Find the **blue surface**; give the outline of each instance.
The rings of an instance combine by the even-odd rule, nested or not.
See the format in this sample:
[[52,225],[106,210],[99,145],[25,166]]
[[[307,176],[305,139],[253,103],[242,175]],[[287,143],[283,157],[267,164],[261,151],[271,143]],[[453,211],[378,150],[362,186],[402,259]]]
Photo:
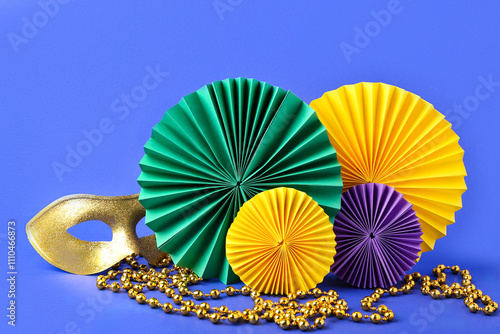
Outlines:
[[[438,263],[457,264],[470,270],[475,284],[495,300],[500,301],[499,280],[500,268],[498,223],[499,183],[498,133],[500,98],[499,2],[484,2],[475,6],[465,1],[442,2],[430,1],[319,1],[311,2],[227,0],[198,2],[120,1],[60,1],[67,4],[47,7],[52,15],[41,14],[41,5],[34,1],[0,1],[0,96],[2,115],[0,137],[2,156],[0,194],[0,258],[3,277],[7,277],[7,220],[17,220],[16,330],[20,333],[90,333],[104,330],[139,333],[171,330],[220,333],[251,333],[262,330],[282,333],[275,324],[233,326],[226,324],[217,326],[197,319],[165,314],[131,302],[125,294],[104,293],[96,289],[94,278],[68,274],[49,265],[31,248],[24,231],[25,224],[40,210],[59,197],[75,193],[122,195],[140,192],[136,179],[140,172],[138,163],[143,154],[142,146],[165,111],[183,96],[214,80],[240,76],[256,78],[290,90],[307,102],[338,86],[364,81],[378,81],[396,85],[415,93],[432,103],[451,120],[464,148],[468,190],[463,197],[463,209],[457,213],[457,223],[448,228],[448,236],[438,241],[434,251],[425,254],[414,269],[427,273]],[[459,300],[433,301],[417,292],[407,296],[383,300],[398,317],[393,323],[377,326],[329,319],[327,330],[357,333],[368,331],[406,333],[481,331],[487,333],[500,329],[499,313],[492,317],[469,313]],[[329,275],[324,286],[337,289],[354,310],[359,310],[359,300],[368,292],[347,287]],[[5,279],[0,279],[1,331],[14,331],[7,324],[8,289]],[[107,132],[90,147],[84,147],[85,133],[100,127]],[[242,309],[251,305],[244,297],[218,302]],[[86,156],[66,162],[68,152],[79,148],[90,153]],[[150,71],[157,71],[156,80],[143,81]],[[64,172],[55,173],[54,166],[67,166]],[[204,289],[223,284],[209,281]]]

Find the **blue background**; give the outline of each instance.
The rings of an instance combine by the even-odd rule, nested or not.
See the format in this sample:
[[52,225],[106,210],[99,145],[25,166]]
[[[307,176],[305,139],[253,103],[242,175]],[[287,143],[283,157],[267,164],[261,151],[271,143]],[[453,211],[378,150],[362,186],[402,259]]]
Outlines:
[[[17,332],[46,333],[90,333],[99,330],[141,333],[145,331],[178,331],[249,333],[262,329],[282,333],[276,325],[265,323],[260,326],[223,324],[218,326],[197,319],[165,314],[130,301],[126,295],[102,292],[95,289],[95,278],[69,274],[51,266],[36,253],[27,240],[24,226],[36,213],[61,196],[77,193],[105,195],[124,195],[140,192],[136,179],[140,172],[138,163],[143,154],[142,146],[149,138],[152,126],[160,120],[164,111],[179,101],[181,97],[215,80],[239,76],[256,78],[292,91],[308,103],[326,91],[361,81],[383,82],[399,86],[427,99],[452,122],[464,148],[468,190],[463,197],[463,209],[456,214],[457,223],[449,227],[447,237],[437,241],[434,251],[425,253],[414,269],[427,274],[438,263],[455,264],[470,269],[475,285],[500,302],[499,279],[500,269],[498,220],[499,186],[498,130],[500,99],[500,19],[500,2],[488,1],[476,6],[466,1],[324,1],[253,1],[245,0],[197,1],[71,1],[49,9],[52,15],[40,14],[42,6],[35,1],[2,1],[0,5],[0,103],[2,115],[0,137],[1,148],[0,221],[0,264],[3,272],[0,287],[0,328],[12,330],[7,324],[6,245],[7,220],[17,220]],[[408,296],[383,300],[396,314],[395,322],[378,326],[328,319],[326,328],[343,332],[389,331],[397,333],[491,331],[500,328],[499,314],[489,317],[468,312],[461,300],[434,301],[415,292]],[[112,131],[69,171],[58,176],[53,168],[54,162],[65,164],[68,149],[76,149],[85,139],[83,132],[98,128],[103,119],[110,119]],[[144,99],[126,108],[121,96],[140,89],[149,67],[164,72],[156,88],[149,91]],[[359,300],[369,292],[348,287],[329,274],[323,287],[337,289],[353,310],[360,310]],[[95,240],[112,237],[105,224],[88,224],[73,231],[78,236]],[[248,299],[240,297],[213,302],[243,309],[251,305]],[[216,282],[204,282],[203,290],[224,285]],[[376,13],[390,9],[390,16]],[[483,82],[489,80],[496,83],[486,87]],[[143,226],[139,234],[149,234]]]

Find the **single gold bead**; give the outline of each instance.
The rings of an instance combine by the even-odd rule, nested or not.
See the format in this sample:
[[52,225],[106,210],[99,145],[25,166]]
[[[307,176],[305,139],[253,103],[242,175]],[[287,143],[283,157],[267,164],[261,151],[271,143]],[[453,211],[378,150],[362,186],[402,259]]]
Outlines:
[[302,320],[298,322],[299,329],[302,331],[306,331],[309,330],[310,326],[307,320]]
[[250,294],[251,290],[248,286],[243,286],[240,291],[241,291],[241,294],[245,296],[248,296]]
[[156,308],[159,304],[159,302],[157,298],[151,298],[147,300],[148,303],[151,308]]
[[200,304],[200,308],[206,311],[210,310],[210,305],[208,303],[204,302]]
[[300,290],[296,292],[297,298],[302,299],[306,296],[306,292],[304,290]]
[[460,288],[455,290],[454,291],[453,293],[456,298],[462,298],[463,294],[462,288],[461,290]]
[[251,324],[255,325],[258,324],[260,318],[259,315],[255,314],[251,314],[248,319],[250,323]]
[[321,318],[316,318],[314,322],[314,324],[316,327],[316,328],[320,329],[324,327],[325,321],[324,319],[320,317]]
[[447,298],[449,298],[453,296],[453,290],[448,288],[449,289],[445,289],[443,292],[443,296]]
[[369,302],[371,303],[375,301],[370,297],[365,297],[360,301],[363,302]]
[[133,287],[133,288],[137,293],[138,291],[138,293],[143,291],[143,287],[142,284],[135,284]]
[[364,311],[367,311],[371,309],[372,303],[368,302],[363,302],[362,301],[361,306]]
[[432,272],[434,276],[438,276],[441,272],[442,271],[437,268],[434,268],[432,271]]
[[413,276],[410,274],[408,274],[404,276],[404,280],[407,282],[411,280],[413,280]]
[[329,307],[322,307],[319,312],[322,315],[326,317],[330,317],[332,314],[332,309]]
[[279,303],[281,306],[285,306],[289,303],[289,299],[285,297],[283,297],[279,299]]
[[439,290],[435,289],[434,289],[430,291],[430,294],[433,299],[437,299],[441,296],[441,292]]
[[441,270],[439,271],[444,271],[446,268],[446,266],[442,264],[441,264],[437,266],[437,269]]
[[466,286],[471,284],[471,281],[467,279],[463,279],[461,283],[462,283],[462,286]]
[[460,272],[462,276],[464,275],[468,275],[471,273],[466,269],[462,270]]
[[426,275],[421,278],[422,280],[422,282],[430,281],[430,276]]
[[293,301],[297,299],[297,295],[294,293],[289,293],[287,296],[287,298],[291,301]]
[[273,306],[273,302],[270,300],[266,300],[262,303],[262,307],[265,309],[271,309]]
[[194,290],[196,291],[193,291],[192,295],[195,300],[199,300],[203,298],[203,292],[199,290]]
[[452,283],[450,287],[451,289],[455,290],[461,288],[460,284],[455,282],[456,283]]
[[254,313],[259,314],[259,315],[263,313],[263,310],[261,306],[257,305],[255,307],[254,305],[253,311]]
[[146,285],[149,290],[155,290],[157,286],[157,283],[153,281],[148,281]]
[[176,294],[174,294],[172,298],[173,298],[174,303],[178,305],[182,303],[183,299],[184,298],[180,295]]
[[337,297],[339,296],[337,292],[334,290],[329,290],[327,293],[327,295],[333,297]]
[[376,313],[373,313],[370,317],[371,322],[375,324],[376,324],[380,323],[381,319],[381,318],[380,314]]
[[231,286],[230,286],[226,288],[225,291],[228,296],[232,296],[235,295],[235,288]]
[[259,297],[258,297],[254,299],[254,304],[257,305],[261,305],[261,307],[264,301],[263,298]]
[[115,282],[110,285],[111,291],[116,292],[118,292],[119,291],[121,287],[119,283],[117,282]]
[[377,302],[380,298],[381,296],[377,293],[372,293],[370,297],[372,298],[374,302]]
[[206,312],[205,310],[200,308],[201,309],[197,309],[196,311],[196,314],[199,319],[205,319]]
[[142,293],[138,293],[135,298],[136,300],[139,304],[143,304],[146,300],[146,296]]
[[255,299],[260,297],[260,293],[257,291],[252,291],[250,294],[250,296],[254,301]]
[[476,290],[476,286],[475,285],[471,283],[472,284],[467,285],[465,288],[467,292],[472,292]]
[[491,315],[495,312],[495,308],[493,306],[489,305],[488,305],[484,307],[483,312],[483,313],[487,315]]
[[421,289],[420,288],[422,294],[424,295],[428,295],[430,292],[430,287],[428,286],[422,286]]
[[115,279],[117,275],[117,272],[114,270],[110,270],[107,275],[110,279]]
[[481,299],[480,298],[476,293],[472,292],[466,292],[466,295],[471,298],[475,300],[477,299]]
[[225,315],[227,314],[229,310],[227,306],[223,305],[218,308],[218,313],[219,311],[220,315]]
[[441,285],[446,283],[446,278],[442,277],[438,277],[437,280],[437,282]]
[[406,284],[408,285],[412,288],[416,285],[415,281],[413,280],[410,281]]
[[490,301],[488,305],[492,306],[494,309],[494,311],[497,311],[498,309],[498,303],[491,301]]
[[441,291],[448,290],[446,289],[450,289],[450,288],[447,284],[444,284],[440,286]]
[[388,311],[388,307],[385,305],[380,305],[379,307],[378,305],[377,312],[382,315]]
[[295,301],[290,301],[288,305],[289,309],[295,310],[298,309],[299,306],[297,302]]
[[402,291],[405,295],[406,294],[410,293],[411,289],[411,286],[410,286],[406,284],[402,286]]
[[272,311],[266,311],[263,316],[264,319],[269,322],[274,320],[274,312]]
[[378,288],[373,291],[381,296],[383,296],[385,292],[384,290],[385,289],[379,288]]
[[390,310],[388,310],[385,314],[384,312],[384,317],[387,322],[392,322],[390,321],[394,320],[394,313]]
[[136,298],[137,293],[134,289],[130,289],[130,291],[129,289],[127,293],[129,297],[129,298],[134,299]]
[[486,295],[484,295],[481,297],[481,301],[484,305],[488,305],[491,300],[490,296]]
[[396,296],[398,292],[398,289],[395,287],[390,287],[389,290],[389,295],[392,296]]
[[184,305],[190,306],[192,309],[195,305],[194,302],[191,300],[186,300],[188,301],[184,301]]
[[340,320],[344,318],[345,316],[345,311],[340,309],[337,309],[335,312],[335,314],[337,318],[338,319]]
[[105,280],[100,280],[96,282],[96,285],[98,289],[102,290],[106,288],[107,286],[107,284]]
[[290,320],[286,319],[281,319],[279,322],[279,324],[280,328],[285,330],[289,328],[290,326]]
[[239,314],[235,312],[231,312],[227,317],[228,321],[231,323],[235,323],[239,321],[241,317],[240,314]]
[[210,297],[213,299],[217,299],[220,295],[220,293],[218,289],[212,289],[210,292]]
[[124,290],[128,291],[132,289],[133,288],[133,284],[130,282],[124,282],[122,286]]
[[472,303],[474,303],[474,299],[470,297],[466,297],[465,299],[464,297],[464,304],[467,306]]
[[278,306],[274,308],[274,311],[275,315],[280,315],[280,316],[284,314],[284,311],[282,307],[280,306]]
[[441,285],[437,280],[433,280],[430,282],[430,286],[433,288],[440,288],[440,284]]
[[210,321],[214,324],[216,324],[220,322],[220,315],[217,313],[212,313],[210,316]]
[[463,279],[472,280],[472,279],[471,275],[463,275],[462,277]]
[[417,281],[421,279],[421,274],[417,272],[413,272],[415,273],[412,273],[413,279]]
[[314,288],[312,292],[314,297],[317,298],[321,296],[322,294],[322,290],[318,288]]
[[355,322],[359,322],[361,321],[363,317],[361,313],[362,312],[354,312],[355,313],[352,313],[351,317]]
[[458,274],[460,271],[460,267],[456,265],[455,265],[451,267],[451,270],[453,274]]
[[468,306],[469,311],[473,313],[476,313],[477,312],[479,308],[477,304],[473,302],[472,304],[471,302]]
[[96,280],[98,281],[101,280],[106,280],[106,276],[102,275],[99,275]]

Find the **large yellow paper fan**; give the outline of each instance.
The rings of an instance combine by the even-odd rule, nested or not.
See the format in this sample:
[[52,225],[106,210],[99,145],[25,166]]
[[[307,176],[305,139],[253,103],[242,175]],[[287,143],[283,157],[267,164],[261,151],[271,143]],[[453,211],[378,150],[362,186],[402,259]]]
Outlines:
[[342,168],[344,191],[358,184],[369,183],[381,183],[393,187],[405,197],[413,206],[423,229],[422,252],[432,250],[436,240],[446,235],[446,226],[455,222],[455,212],[462,207],[461,197],[466,189],[465,180],[466,172],[463,162],[463,151],[458,142],[460,137],[451,129],[451,125],[432,105],[416,95],[397,87],[386,84],[362,82],[354,85],[343,86],[336,90],[325,93],[322,97],[311,102],[311,107],[316,110],[319,118],[328,131],[330,140],[337,152]]
[[335,237],[329,217],[315,201],[305,193],[294,189],[281,187],[262,192],[243,204],[234,221],[228,231],[226,239],[226,252],[228,261],[235,273],[240,277],[243,282],[252,288],[261,292],[275,294],[284,294],[313,288],[328,274],[335,254]]

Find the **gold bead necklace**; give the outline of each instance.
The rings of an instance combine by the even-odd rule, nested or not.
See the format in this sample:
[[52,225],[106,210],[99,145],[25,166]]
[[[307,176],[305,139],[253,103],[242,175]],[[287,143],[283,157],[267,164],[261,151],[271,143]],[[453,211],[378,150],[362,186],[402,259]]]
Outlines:
[[[123,259],[130,267],[117,271],[121,263],[117,263],[106,275],[98,275],[96,284],[98,289],[109,289],[114,292],[125,290],[130,298],[135,300],[140,304],[147,304],[152,308],[162,309],[166,313],[181,313],[184,317],[194,313],[200,319],[208,319],[215,324],[226,320],[231,323],[248,322],[255,325],[262,319],[275,323],[283,329],[299,328],[300,330],[321,329],[325,324],[326,318],[334,316],[339,320],[351,318],[355,322],[360,322],[364,319],[370,319],[371,323],[390,322],[394,319],[394,313],[386,305],[372,306],[385,295],[394,296],[399,293],[408,294],[416,286],[416,282],[421,281],[421,291],[423,295],[430,295],[433,299],[450,298],[464,299],[464,303],[472,313],[481,312],[489,316],[498,310],[498,304],[471,283],[472,278],[468,270],[462,270],[457,266],[438,265],[432,272],[437,278],[433,280],[416,272],[404,276],[404,285],[399,289],[393,286],[388,289],[377,288],[370,296],[364,297],[361,301],[361,306],[364,311],[375,311],[364,315],[360,312],[347,313],[348,305],[344,299],[339,299],[339,295],[335,290],[323,291],[318,288],[308,291],[299,290],[295,293],[291,293],[275,302],[263,299],[259,292],[245,286],[240,289],[229,286],[221,290],[213,289],[208,293],[204,293],[200,290],[189,291],[188,286],[197,284],[201,279],[190,269],[173,265],[171,269],[166,268],[172,263],[169,255],[158,266],[163,268],[158,272],[153,265],[139,264],[136,258],[139,254],[133,254]],[[229,310],[227,306],[212,307],[206,302],[196,303],[191,300],[184,300],[184,296],[192,296],[195,300],[208,299],[218,299],[221,294],[250,296],[254,302],[253,309],[237,310]],[[165,293],[166,297],[171,298],[173,302],[160,303],[157,298],[147,298],[143,292],[144,287],[151,291],[156,290]],[[446,269],[451,269],[451,273],[462,275],[462,284],[454,283],[449,286],[446,283]],[[303,303],[299,301],[307,297],[316,298]],[[475,300],[480,300],[485,307],[479,307]],[[107,280],[118,280],[122,283],[116,282],[109,284]]]

